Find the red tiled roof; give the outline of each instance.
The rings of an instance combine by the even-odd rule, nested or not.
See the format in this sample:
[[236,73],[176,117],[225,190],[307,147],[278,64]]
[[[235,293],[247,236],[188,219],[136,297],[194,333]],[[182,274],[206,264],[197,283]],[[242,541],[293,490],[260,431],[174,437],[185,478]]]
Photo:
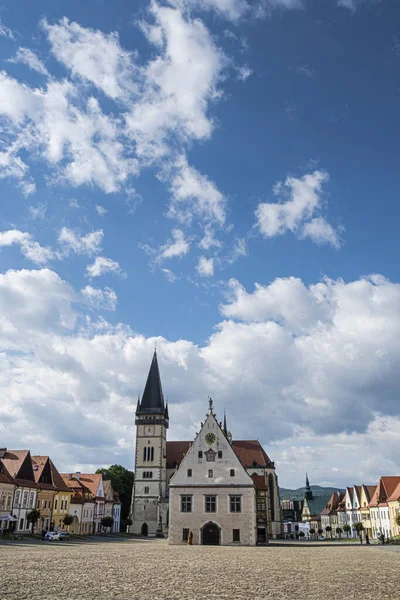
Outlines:
[[388,497],[387,501],[395,501],[400,500],[400,483],[399,483],[394,490],[390,496]]
[[[66,491],[69,489],[64,482],[61,476],[49,456],[41,456],[37,455],[31,457],[34,473],[35,480],[39,485],[43,489],[49,489],[59,491]],[[46,471],[50,473],[51,482],[47,482],[39,481],[42,477],[46,464],[48,467],[48,471]],[[35,466],[39,467],[35,471]]]
[[393,494],[396,488],[400,482],[400,476],[385,476],[381,477],[379,482],[369,504],[369,506],[375,507],[380,505],[385,506],[388,498]]
[[0,460],[0,483],[4,483],[17,485],[13,477],[11,476],[6,467],[3,463],[1,459]]
[[320,514],[323,515],[330,515],[333,511],[337,510],[339,502],[339,496],[337,492],[334,492],[329,499],[323,510],[322,510]]
[[262,475],[259,475],[253,474],[252,477],[256,489],[262,490],[266,490],[268,489],[266,484],[265,479]]
[[[232,447],[236,455],[244,467],[248,468],[253,467],[263,467],[272,466],[272,464],[267,454],[266,454],[259,441],[255,440],[238,440],[232,442]],[[191,444],[189,441],[167,441],[167,468],[174,468],[179,466],[184,456],[187,452]]]
[[38,487],[35,481],[29,450],[6,450],[1,460],[9,473],[15,480],[18,485],[26,487],[34,488]]

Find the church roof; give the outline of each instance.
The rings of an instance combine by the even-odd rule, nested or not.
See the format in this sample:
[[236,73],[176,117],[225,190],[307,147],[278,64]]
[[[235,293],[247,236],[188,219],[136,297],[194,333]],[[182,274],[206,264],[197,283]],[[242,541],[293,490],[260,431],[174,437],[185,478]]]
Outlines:
[[[268,456],[265,452],[260,443],[256,440],[241,440],[239,441],[233,441],[232,447],[236,455],[239,459],[241,463],[245,468],[272,467],[273,465]],[[174,468],[179,466],[191,443],[190,441],[167,441],[167,468]]]
[[142,398],[137,408],[136,414],[147,414],[151,413],[158,414],[164,414],[166,411],[165,407],[160,374],[158,365],[157,354],[155,350],[150,368],[144,391]]
[[305,500],[307,503],[310,513],[311,517],[319,516],[325,507],[329,502],[331,496],[325,495],[315,496],[311,499],[306,498]]

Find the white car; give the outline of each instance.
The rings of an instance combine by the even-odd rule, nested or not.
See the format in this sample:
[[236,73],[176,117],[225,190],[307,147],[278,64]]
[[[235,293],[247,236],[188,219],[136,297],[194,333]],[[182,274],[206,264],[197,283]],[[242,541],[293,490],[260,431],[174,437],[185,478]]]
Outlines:
[[68,532],[58,532],[52,537],[52,541],[56,540],[57,541],[68,541],[70,538],[70,536]]
[[45,541],[52,541],[57,534],[57,532],[53,532],[55,531],[51,532],[47,532],[45,535]]

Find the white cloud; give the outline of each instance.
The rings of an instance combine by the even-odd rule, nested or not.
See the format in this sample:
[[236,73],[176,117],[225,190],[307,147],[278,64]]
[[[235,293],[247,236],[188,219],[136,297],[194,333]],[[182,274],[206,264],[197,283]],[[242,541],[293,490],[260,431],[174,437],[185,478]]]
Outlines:
[[117,33],[106,34],[98,30],[82,27],[77,23],[71,22],[65,17],[57,23],[50,25],[45,18],[42,22],[42,27],[47,34],[53,54],[63,64],[75,75],[89,81],[95,86],[113,99],[123,99],[137,90],[134,82],[135,70],[133,57],[132,53],[123,50],[120,45]]
[[211,227],[210,225],[206,225],[204,232],[204,236],[201,240],[199,244],[199,247],[205,250],[208,250],[213,247],[219,248],[223,245],[222,244],[219,240],[215,238],[215,232]]
[[186,255],[189,251],[190,247],[190,244],[185,238],[183,231],[179,229],[172,229],[172,239],[166,244],[160,248],[159,260],[163,260]]
[[205,277],[209,277],[214,275],[214,260],[213,258],[207,259],[206,257],[202,256],[199,259],[196,269],[200,276]]
[[42,220],[45,218],[47,209],[47,205],[43,203],[38,203],[36,206],[32,205],[29,208],[29,214],[32,219],[35,220],[37,219]]
[[143,73],[143,92],[126,119],[129,132],[136,144],[137,153],[143,160],[153,161],[170,153],[170,136],[172,135],[182,143],[192,140],[202,140],[210,137],[214,124],[207,114],[208,104],[220,96],[218,88],[223,69],[227,66],[227,61],[221,50],[217,48],[208,30],[202,21],[184,15],[181,10],[162,6],[153,1],[149,10],[154,22],[141,22],[142,28],[149,42],[155,46],[159,54],[147,64]]
[[87,304],[91,307],[96,309],[101,310],[115,311],[117,303],[117,295],[114,290],[108,287],[104,288],[105,289],[94,288],[91,286],[87,286],[81,290],[81,294]]
[[302,235],[304,238],[308,237],[317,244],[323,244],[327,243],[336,248],[340,248],[341,242],[337,232],[333,228],[323,217],[317,217],[306,223],[303,228]]
[[10,148],[5,152],[0,152],[0,179],[8,178],[12,178],[16,179],[20,188],[26,197],[35,192],[35,185],[29,177],[27,177],[28,169],[27,165],[19,157],[14,154],[12,148]]
[[9,59],[9,63],[10,62],[25,64],[31,69],[47,77],[51,76],[44,64],[33,51],[27,48],[20,47],[17,52],[16,56],[13,59]]
[[250,7],[249,3],[245,0],[169,0],[170,4],[184,8],[196,8],[199,10],[214,10],[221,15],[231,20],[235,21],[242,17],[245,13],[249,11]]
[[126,275],[122,270],[118,262],[106,257],[100,257],[96,257],[93,264],[87,266],[86,271],[87,276],[92,277],[97,277],[102,275],[106,273],[116,274],[125,279]]
[[237,66],[236,69],[239,81],[245,81],[252,75],[253,71],[253,70],[246,65],[241,65],[243,66]]
[[328,243],[336,247],[340,247],[340,241],[338,235],[328,223],[322,218],[315,218],[315,214],[321,209],[321,197],[323,184],[327,182],[329,177],[325,171],[315,171],[300,178],[288,177],[284,183],[279,183],[275,186],[274,194],[282,197],[281,203],[259,203],[256,212],[257,224],[262,234],[266,237],[274,237],[289,232],[296,233],[301,237],[308,237],[319,243]]
[[169,216],[176,218],[182,222],[190,222],[195,214],[205,222],[217,223],[220,226],[224,225],[226,217],[226,201],[223,195],[212,181],[200,173],[193,167],[189,166],[187,160],[186,156],[182,155],[176,161],[170,175],[171,179],[171,190],[173,198],[169,208]]
[[[229,427],[237,439],[259,438],[276,463],[281,485],[301,485],[306,468],[315,483],[328,482],[339,486],[370,481],[375,476],[399,470],[398,439],[400,431],[399,388],[400,285],[375,276],[350,282],[323,280],[310,286],[294,278],[257,286],[253,294],[247,294],[237,281],[232,288],[232,300],[222,308],[226,317],[201,347],[189,340],[156,338],[164,391],[170,399],[170,439],[190,439],[195,433],[207,407],[205,399],[211,388],[218,416],[226,406]],[[155,342],[121,324],[113,326],[95,316],[96,307],[92,306],[89,317],[83,313],[82,298],[52,270],[36,271],[10,271],[0,276],[0,378],[4,398],[0,408],[0,429],[4,445],[30,447],[33,451],[46,453],[51,445],[55,462],[60,468],[84,460],[97,466],[117,461],[126,466],[134,465],[134,416],[137,394],[143,390]],[[46,432],[45,440],[36,426],[39,421]],[[129,441],[122,448],[119,443],[122,438]],[[78,421],[86,427],[75,428]]]
[[102,217],[106,215],[108,211],[107,210],[106,208],[100,205],[96,205],[95,209],[98,214],[98,215]]
[[353,12],[355,11],[357,7],[363,0],[338,0],[337,5],[340,7],[346,8],[352,11]]
[[81,236],[74,231],[65,227],[63,227],[60,232],[58,238],[59,243],[64,253],[67,254],[73,252],[77,254],[82,254],[90,256],[101,252],[101,246],[104,235],[103,230],[97,230],[83,236]]
[[175,273],[171,270],[166,268],[163,268],[162,271],[165,275],[166,278],[169,283],[175,283],[178,278]]
[[0,20],[0,37],[6,37],[12,40],[14,40],[15,39],[12,30],[5,26],[1,21],[1,18]]
[[21,252],[26,258],[39,265],[46,264],[50,261],[58,257],[57,253],[50,248],[41,246],[38,242],[35,241],[31,234],[16,229],[0,232],[0,248],[15,245],[19,245]]

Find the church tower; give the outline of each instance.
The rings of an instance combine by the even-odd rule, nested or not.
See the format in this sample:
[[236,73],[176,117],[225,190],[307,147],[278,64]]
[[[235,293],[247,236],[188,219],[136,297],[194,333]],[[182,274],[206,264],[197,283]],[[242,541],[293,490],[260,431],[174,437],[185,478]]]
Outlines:
[[166,435],[169,424],[168,407],[164,401],[156,350],[153,357],[142,399],[138,401],[135,420],[136,428],[135,477],[132,499],[131,517],[133,522],[130,531],[135,534],[147,536],[161,535],[167,525],[168,506],[167,489],[166,456]]

